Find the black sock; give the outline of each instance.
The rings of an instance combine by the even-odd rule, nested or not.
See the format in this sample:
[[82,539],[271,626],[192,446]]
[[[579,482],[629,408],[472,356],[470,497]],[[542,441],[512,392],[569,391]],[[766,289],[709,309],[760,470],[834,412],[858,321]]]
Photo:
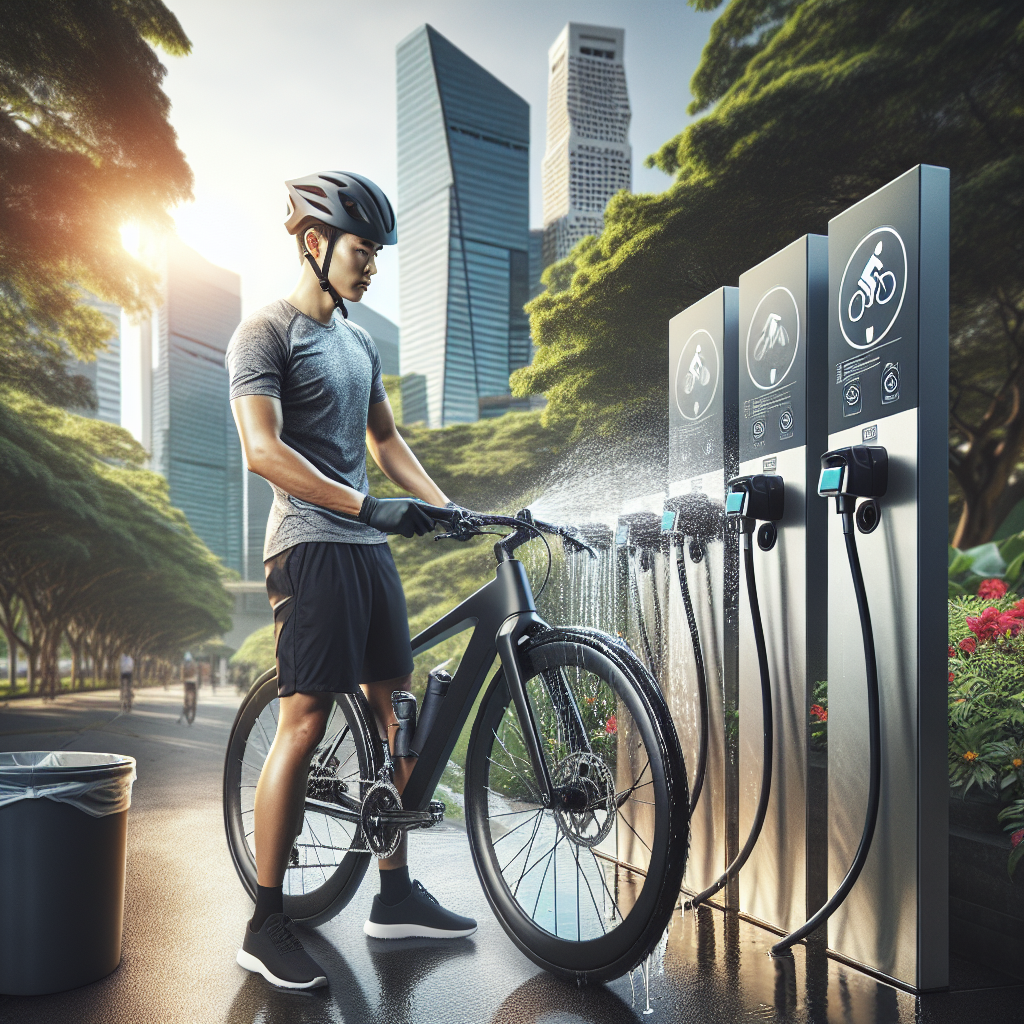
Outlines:
[[387,906],[392,906],[396,905],[406,898],[412,891],[412,883],[410,878],[408,866],[391,869],[380,869],[380,901]]
[[249,925],[252,931],[258,932],[268,917],[276,913],[283,913],[283,886],[266,887],[261,885],[257,885],[257,896],[255,910]]

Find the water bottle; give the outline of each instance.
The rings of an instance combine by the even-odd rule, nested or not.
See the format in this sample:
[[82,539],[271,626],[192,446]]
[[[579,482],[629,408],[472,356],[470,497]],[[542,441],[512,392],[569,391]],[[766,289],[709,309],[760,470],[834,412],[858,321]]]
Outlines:
[[430,672],[424,697],[424,703],[411,748],[416,757],[421,753],[434,723],[442,706],[445,697],[452,680],[451,675],[440,666]]
[[408,691],[396,690],[391,695],[393,708],[398,721],[398,725],[393,745],[392,758],[408,757],[411,753],[411,742],[416,729],[416,720],[417,702],[415,696]]

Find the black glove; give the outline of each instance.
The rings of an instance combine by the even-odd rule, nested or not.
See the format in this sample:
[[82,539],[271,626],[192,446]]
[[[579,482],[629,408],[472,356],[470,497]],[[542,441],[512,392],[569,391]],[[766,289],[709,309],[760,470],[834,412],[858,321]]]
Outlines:
[[384,533],[397,534],[410,538],[414,535],[421,536],[433,530],[434,523],[421,504],[413,499],[402,498],[390,499],[379,499],[366,494],[357,518],[368,525]]

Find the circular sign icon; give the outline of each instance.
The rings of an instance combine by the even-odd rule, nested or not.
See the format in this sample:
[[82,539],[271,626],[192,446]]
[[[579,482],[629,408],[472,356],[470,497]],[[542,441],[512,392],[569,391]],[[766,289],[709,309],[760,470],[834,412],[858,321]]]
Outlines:
[[793,427],[793,416],[791,410],[785,410],[782,414],[779,422],[781,432],[788,432]]
[[771,390],[780,384],[787,376],[795,361],[800,338],[800,317],[797,302],[791,291],[783,286],[777,286],[764,293],[756,307],[748,328],[746,343],[746,363],[748,374],[753,384],[761,390]]
[[856,384],[849,384],[844,392],[844,398],[848,406],[855,406],[860,400],[860,387]]
[[847,262],[839,288],[838,311],[841,330],[848,343],[856,349],[867,349],[878,343],[889,333],[901,310],[906,290],[908,269],[906,249],[900,234],[891,226],[881,226],[866,234],[854,249]]
[[763,438],[765,431],[765,424],[763,420],[756,420],[752,426],[752,435],[755,441],[759,441]]
[[707,330],[698,329],[687,340],[683,346],[677,363],[674,382],[674,397],[678,411],[686,420],[695,421],[705,414],[716,394],[719,375],[719,358],[713,338]]

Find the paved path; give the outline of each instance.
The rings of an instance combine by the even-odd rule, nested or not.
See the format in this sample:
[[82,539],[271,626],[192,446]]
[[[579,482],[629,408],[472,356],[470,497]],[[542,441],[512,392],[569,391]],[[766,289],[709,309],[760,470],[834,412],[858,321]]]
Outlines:
[[[793,976],[780,975],[766,954],[772,935],[715,911],[703,911],[700,921],[675,917],[663,955],[652,966],[650,986],[652,1014],[644,1015],[644,983],[637,975],[635,998],[628,979],[586,991],[554,980],[516,950],[491,915],[473,869],[464,832],[454,825],[410,836],[413,873],[447,905],[477,918],[481,926],[474,938],[449,943],[415,940],[384,944],[365,937],[361,929],[375,888],[371,872],[356,898],[336,919],[303,935],[304,943],[329,974],[330,988],[307,994],[281,994],[235,965],[235,950],[252,906],[237,880],[224,839],[220,791],[223,754],[239,698],[233,692],[201,693],[194,726],[179,722],[180,690],[142,689],[130,715],[119,715],[116,691],[61,697],[55,704],[25,699],[0,705],[0,750],[71,749],[126,753],[138,759],[138,779],[129,816],[125,924],[122,965],[106,979],[70,992],[38,997],[0,997],[0,1019],[7,1024],[130,1024],[314,1022],[343,1021],[349,1024],[509,1024],[648,1021],[730,1024],[758,1020],[885,1024],[916,1020],[937,1024],[1018,1022],[1023,988],[965,992],[918,1000],[829,961],[815,961],[809,975],[803,949],[798,949]],[[965,983],[980,989],[1005,982],[977,971]]]

